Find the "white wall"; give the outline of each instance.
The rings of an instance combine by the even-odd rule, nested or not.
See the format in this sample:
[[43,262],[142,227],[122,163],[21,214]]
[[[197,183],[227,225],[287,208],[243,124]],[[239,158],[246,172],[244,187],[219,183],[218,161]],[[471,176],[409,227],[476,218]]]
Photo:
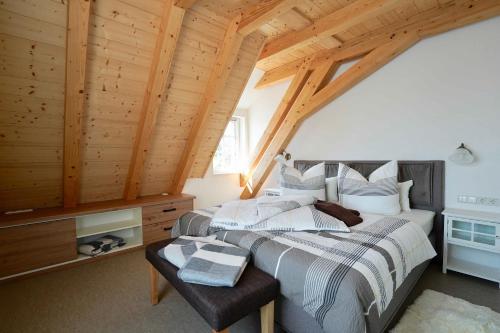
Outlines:
[[[500,17],[486,21],[422,41],[304,122],[287,149],[295,159],[446,159],[462,141],[472,149],[478,161],[469,166],[459,166],[446,161],[446,206],[500,211],[500,207],[471,206],[458,204],[456,198],[458,194],[489,196],[500,198],[500,36]],[[289,83],[283,83],[260,91],[247,91],[242,99],[249,110],[249,140],[251,147],[255,145],[273,113]],[[235,199],[239,196],[238,178],[232,179],[232,187],[220,176],[213,176],[218,177],[216,182],[212,177],[198,181],[199,188],[197,193],[185,188],[184,192],[198,194],[200,204],[210,201],[201,197],[217,192],[228,191],[219,197]],[[278,171],[274,171],[265,186],[274,186]],[[255,82],[262,73],[257,72],[251,77]]]

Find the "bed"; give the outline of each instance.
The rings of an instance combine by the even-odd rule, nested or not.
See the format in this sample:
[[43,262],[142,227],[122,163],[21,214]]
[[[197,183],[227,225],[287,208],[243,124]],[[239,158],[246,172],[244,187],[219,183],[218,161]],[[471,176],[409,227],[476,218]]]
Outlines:
[[[381,282],[378,275],[373,274],[372,285],[379,283],[379,289],[375,288],[361,292],[356,284],[359,278],[356,269],[342,269],[346,266],[342,263],[340,271],[344,272],[341,278],[329,276],[322,280],[319,275],[315,284],[314,270],[310,268],[318,262],[314,254],[315,247],[320,251],[337,242],[342,246],[348,246],[353,240],[348,241],[338,235],[312,233],[284,233],[280,234],[248,231],[218,231],[218,237],[234,244],[245,247],[252,251],[254,265],[281,280],[281,295],[277,303],[276,314],[276,322],[284,330],[290,332],[361,332],[382,332],[386,330],[392,319],[428,265],[429,260],[409,267],[408,271],[401,275],[395,268],[388,267],[386,275],[392,277],[393,289],[382,286],[389,283],[387,278]],[[410,196],[412,212],[390,217],[363,214],[364,222],[352,228],[352,232],[390,238],[392,242],[398,242],[398,235],[395,231],[403,224],[406,234],[422,234],[425,242],[428,247],[426,236],[437,249],[441,246],[435,241],[441,239],[442,227],[441,213],[444,201],[444,161],[399,161],[399,182],[413,179],[414,183]],[[179,220],[174,230],[174,234],[195,235],[203,236],[214,231],[209,228],[211,217],[218,208],[210,208],[189,213]],[[386,162],[383,161],[341,161],[366,176]],[[339,161],[325,161],[326,177],[336,176]],[[295,167],[301,171],[305,171],[312,166],[323,161],[295,161]],[[353,257],[353,253],[344,252],[341,256],[352,261],[349,265],[354,266],[367,258],[361,257]],[[388,257],[389,248],[405,247],[401,236],[398,245],[372,251]],[[319,287],[329,302],[317,304],[317,291]],[[373,249],[384,242],[376,243],[366,245],[363,240],[363,246]],[[405,265],[411,261],[412,257],[404,258],[400,260]],[[423,241],[421,248],[411,243],[419,251],[424,251]],[[412,228],[421,228],[422,232],[412,232]],[[402,265],[395,261],[391,258],[400,271]],[[371,269],[372,263],[361,263]],[[316,298],[307,299],[315,291]],[[322,275],[321,268],[317,274]],[[309,252],[303,251],[306,246]]]

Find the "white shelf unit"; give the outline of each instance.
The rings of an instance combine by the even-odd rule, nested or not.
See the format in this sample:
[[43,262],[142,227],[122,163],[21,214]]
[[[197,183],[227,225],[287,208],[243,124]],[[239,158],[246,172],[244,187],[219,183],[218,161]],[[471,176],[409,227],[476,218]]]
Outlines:
[[443,274],[450,270],[493,281],[498,283],[500,289],[500,215],[489,213],[452,209],[448,209],[443,212],[445,216],[444,250],[443,265]]
[[[123,238],[126,243],[124,246],[118,247],[98,255],[104,255],[143,245],[142,224],[142,215],[141,208],[128,209],[82,216],[76,218],[76,226],[77,246],[84,243],[98,239],[106,235],[111,235]],[[92,257],[86,255],[80,254],[77,260],[84,260]]]

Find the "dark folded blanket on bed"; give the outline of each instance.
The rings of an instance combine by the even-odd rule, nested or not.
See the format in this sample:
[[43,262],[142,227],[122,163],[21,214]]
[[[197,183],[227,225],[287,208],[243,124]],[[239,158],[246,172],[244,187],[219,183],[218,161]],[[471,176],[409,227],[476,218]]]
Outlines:
[[345,208],[344,207],[334,203],[318,200],[314,205],[316,209],[324,213],[334,217],[342,221],[349,227],[356,225],[362,222],[364,220],[360,217],[360,213],[358,211]]

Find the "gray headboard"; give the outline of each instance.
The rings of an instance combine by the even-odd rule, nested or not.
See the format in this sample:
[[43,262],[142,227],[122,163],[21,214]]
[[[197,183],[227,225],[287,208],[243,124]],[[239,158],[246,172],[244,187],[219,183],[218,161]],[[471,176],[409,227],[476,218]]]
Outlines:
[[[398,161],[399,170],[398,174],[399,182],[413,180],[414,184],[410,191],[410,204],[412,208],[428,210],[433,210],[436,214],[434,225],[434,229],[436,236],[436,246],[439,251],[442,237],[442,218],[441,213],[444,209],[445,169],[444,161],[440,160],[429,160],[427,161]],[[343,163],[356,170],[366,177],[376,169],[389,161],[332,161],[308,160],[296,160],[294,163],[295,167],[302,172],[319,163],[325,162],[326,177],[333,177],[337,175],[338,167],[339,162]]]

